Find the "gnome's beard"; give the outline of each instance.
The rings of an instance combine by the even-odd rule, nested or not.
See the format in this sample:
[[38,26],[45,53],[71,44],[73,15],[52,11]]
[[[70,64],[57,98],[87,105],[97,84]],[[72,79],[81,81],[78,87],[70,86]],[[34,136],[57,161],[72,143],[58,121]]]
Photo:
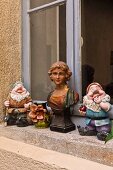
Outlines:
[[20,93],[15,94],[11,93],[11,97],[14,101],[15,100],[19,102],[23,100],[24,99],[29,96],[29,92],[24,93],[26,94],[18,94]]

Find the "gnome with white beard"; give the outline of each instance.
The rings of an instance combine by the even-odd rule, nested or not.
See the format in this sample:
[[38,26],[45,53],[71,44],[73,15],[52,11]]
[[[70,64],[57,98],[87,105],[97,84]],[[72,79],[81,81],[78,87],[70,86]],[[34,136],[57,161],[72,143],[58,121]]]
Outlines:
[[22,127],[27,126],[31,123],[30,122],[28,115],[30,106],[32,104],[32,100],[29,92],[27,91],[22,82],[16,82],[13,87],[13,88],[9,94],[7,99],[4,103],[4,104],[6,108],[6,115],[4,119],[5,125],[5,126],[10,125],[16,125]]

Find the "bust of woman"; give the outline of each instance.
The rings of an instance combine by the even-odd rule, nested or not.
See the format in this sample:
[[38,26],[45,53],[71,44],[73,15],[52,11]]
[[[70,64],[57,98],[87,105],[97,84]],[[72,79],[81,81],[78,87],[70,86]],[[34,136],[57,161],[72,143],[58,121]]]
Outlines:
[[48,72],[49,75],[51,80],[53,81],[55,85],[55,89],[48,95],[48,99],[47,100],[48,104],[51,108],[53,112],[53,115],[52,120],[50,126],[50,130],[55,131],[61,132],[65,133],[70,131],[75,130],[75,126],[72,122],[70,118],[72,108],[77,102],[79,97],[77,92],[75,92],[71,89],[69,87],[67,84],[67,80],[68,82],[70,78],[72,74],[72,73],[69,68],[67,64],[61,61],[54,63],[50,68]]

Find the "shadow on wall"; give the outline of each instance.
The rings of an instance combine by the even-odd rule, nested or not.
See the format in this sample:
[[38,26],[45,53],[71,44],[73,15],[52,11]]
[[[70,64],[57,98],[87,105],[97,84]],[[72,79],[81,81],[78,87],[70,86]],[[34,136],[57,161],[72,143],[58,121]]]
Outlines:
[[[83,64],[85,65],[82,65],[82,94],[83,96],[86,95],[86,89],[88,85],[94,81],[94,77],[95,69],[91,66],[87,64]],[[106,85],[102,85],[102,86],[105,91],[111,98],[111,102],[109,103],[113,104],[113,82],[110,83]]]
[[82,94],[83,96],[86,95],[86,89],[89,84],[93,82],[94,78],[95,69],[91,66],[87,64],[83,64],[85,65],[82,65]]
[[105,86],[105,91],[109,96],[110,94],[111,100],[111,104],[113,104],[113,82],[110,83]]

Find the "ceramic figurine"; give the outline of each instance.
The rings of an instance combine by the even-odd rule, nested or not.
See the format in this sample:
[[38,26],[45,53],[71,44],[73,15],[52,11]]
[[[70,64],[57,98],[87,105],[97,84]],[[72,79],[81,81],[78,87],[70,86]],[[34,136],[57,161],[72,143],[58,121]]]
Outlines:
[[30,117],[32,121],[35,126],[35,127],[40,128],[44,128],[49,127],[50,123],[50,115],[46,108],[46,103],[40,104],[35,103],[31,105],[30,108],[29,117]]
[[100,84],[96,82],[95,82],[93,83],[92,83],[87,87],[86,94],[83,98],[83,106],[79,108],[80,115],[81,114],[87,115],[86,116],[86,127],[84,127],[78,126],[78,130],[80,134],[80,135],[87,136],[91,136],[96,135],[99,140],[105,141],[105,139],[109,133],[111,128],[110,123],[109,115],[108,113],[110,109],[111,106],[109,102],[110,102],[110,96],[107,94],[105,92]]
[[22,125],[22,127],[27,126],[29,125],[30,121],[28,118],[28,114],[29,108],[32,103],[32,100],[30,95],[28,91],[27,91],[22,83],[23,82],[16,82],[13,87],[13,88],[9,94],[7,99],[4,103],[4,104],[6,108],[6,115],[4,119],[5,123],[5,127],[7,125],[16,125],[21,127]]
[[71,112],[72,109],[77,102],[79,98],[79,96],[77,92],[74,92],[72,89],[71,90],[67,84],[67,80],[68,82],[70,78],[72,74],[72,73],[66,63],[65,63],[61,61],[54,63],[50,68],[48,72],[49,75],[51,80],[53,81],[55,85],[55,89],[48,95],[48,100],[47,98],[48,105],[51,109],[53,113],[52,120],[50,126],[50,130],[65,133],[74,130],[75,130],[75,124],[73,124],[70,118]]
[[106,137],[105,142],[106,144],[109,140],[113,140],[113,105],[111,105],[111,107],[109,111],[108,112],[111,122],[111,130],[108,136]]

